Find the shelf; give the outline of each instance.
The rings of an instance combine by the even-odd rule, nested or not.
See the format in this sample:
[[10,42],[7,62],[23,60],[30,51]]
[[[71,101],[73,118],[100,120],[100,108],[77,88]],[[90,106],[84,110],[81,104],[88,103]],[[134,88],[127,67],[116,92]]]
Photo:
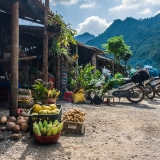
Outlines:
[[[25,60],[37,59],[36,58],[38,57],[34,56],[29,56],[31,57],[25,57],[17,59],[20,61]],[[9,59],[0,59],[0,62],[9,62],[11,60]]]

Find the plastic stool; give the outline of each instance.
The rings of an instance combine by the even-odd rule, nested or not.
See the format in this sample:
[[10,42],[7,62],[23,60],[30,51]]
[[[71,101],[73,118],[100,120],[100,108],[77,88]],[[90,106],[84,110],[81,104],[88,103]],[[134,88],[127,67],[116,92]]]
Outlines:
[[73,92],[69,91],[65,91],[64,93],[63,100],[69,101],[72,102],[72,96]]
[[[103,97],[103,101],[102,104],[106,103],[110,105],[111,103],[114,105],[115,105],[114,96],[110,95],[106,95]],[[104,101],[104,98],[107,98],[107,101]],[[112,98],[112,102],[111,101]]]

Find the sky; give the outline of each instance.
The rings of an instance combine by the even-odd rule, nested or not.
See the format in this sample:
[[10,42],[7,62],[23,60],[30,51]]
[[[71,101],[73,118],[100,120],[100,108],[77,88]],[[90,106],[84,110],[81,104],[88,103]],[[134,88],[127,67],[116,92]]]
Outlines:
[[[127,18],[128,17],[132,17],[136,19],[141,19],[153,17],[157,14],[160,13],[160,0],[50,0],[50,8],[54,13],[58,12],[57,13],[63,16],[63,19],[67,25],[69,23],[71,28],[77,30],[77,34],[79,35],[84,33],[87,32],[96,36],[97,36],[105,31],[109,26],[111,24],[115,21],[113,20],[119,19],[123,20]],[[42,0],[43,3],[46,0]]]

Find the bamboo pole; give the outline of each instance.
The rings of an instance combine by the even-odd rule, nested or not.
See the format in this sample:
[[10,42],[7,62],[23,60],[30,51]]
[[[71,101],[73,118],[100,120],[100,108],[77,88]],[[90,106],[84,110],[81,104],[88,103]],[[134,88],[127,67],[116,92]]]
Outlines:
[[45,0],[45,8],[44,23],[44,33],[43,48],[43,70],[42,77],[43,77],[42,79],[47,82],[48,80],[48,35],[47,30],[48,16],[49,1],[50,0]]
[[18,67],[19,49],[19,2],[16,2],[12,3],[11,20],[11,76],[10,93],[10,105],[9,103],[10,111],[10,116],[17,116],[18,100]]

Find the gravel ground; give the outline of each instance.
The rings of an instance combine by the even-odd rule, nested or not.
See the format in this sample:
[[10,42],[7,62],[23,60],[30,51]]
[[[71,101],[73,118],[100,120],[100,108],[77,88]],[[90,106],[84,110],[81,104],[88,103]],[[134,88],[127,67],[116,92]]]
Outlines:
[[149,100],[145,98],[141,103],[137,104],[133,104],[124,99],[119,102],[117,98],[115,106],[104,104],[106,105],[99,105],[75,104],[59,101],[61,102],[57,102],[62,105],[63,109],[63,114],[69,110],[76,108],[86,112],[85,131],[85,135],[69,134],[62,134],[59,139],[57,143],[49,145],[45,145],[39,144],[35,142],[34,137],[30,137],[30,134],[27,133],[23,135],[22,139],[17,141],[9,140],[4,143],[0,142],[0,160],[65,160],[69,159],[74,160],[139,160],[160,160],[160,98],[157,97],[153,100]]

